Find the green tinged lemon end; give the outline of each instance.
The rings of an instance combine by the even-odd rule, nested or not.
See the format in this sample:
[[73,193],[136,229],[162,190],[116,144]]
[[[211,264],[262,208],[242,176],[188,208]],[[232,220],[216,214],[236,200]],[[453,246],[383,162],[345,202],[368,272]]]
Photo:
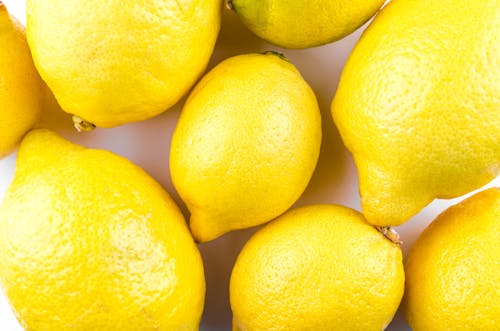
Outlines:
[[263,52],[262,53],[262,54],[267,55],[272,55],[277,56],[283,60],[287,61],[288,62],[289,62],[288,58],[282,53],[275,51],[265,51]]

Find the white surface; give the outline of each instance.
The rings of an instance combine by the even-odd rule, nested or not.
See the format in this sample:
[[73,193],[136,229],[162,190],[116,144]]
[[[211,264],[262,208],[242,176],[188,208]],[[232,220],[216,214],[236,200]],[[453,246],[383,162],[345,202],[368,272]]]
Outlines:
[[[212,67],[224,58],[238,54],[268,50],[278,50],[284,53],[299,69],[315,91],[321,108],[323,121],[323,143],[318,166],[309,186],[296,205],[303,205],[315,203],[334,203],[344,205],[359,210],[359,201],[356,170],[349,154],[343,147],[330,115],[330,103],[335,92],[341,71],[349,53],[360,35],[360,31],[336,43],[308,50],[281,50],[260,40],[244,28],[233,14],[225,10],[222,29],[217,46],[210,65]],[[168,192],[173,196],[186,212],[172,186],[168,169],[168,160],[170,140],[180,109],[180,105],[151,120],[127,125],[113,129],[98,129],[91,133],[78,134],[72,129],[70,116],[56,111],[45,119],[46,126],[59,132],[72,141],[91,147],[103,148],[124,156],[142,167],[161,183]],[[232,266],[240,249],[255,229],[249,229],[228,234],[214,241],[199,246],[204,260],[207,283],[207,298],[201,330],[220,331],[230,330],[231,316],[228,295],[228,282]],[[464,197],[458,199],[434,202],[405,224],[397,228],[404,242],[402,248],[405,255],[419,234],[435,216],[448,206],[456,203]],[[22,330],[12,313],[5,298],[0,294],[0,331],[18,331]],[[15,153],[0,162],[0,199],[8,187],[14,171],[15,161]],[[25,22],[25,2],[17,0],[3,0],[9,11],[21,21]],[[399,312],[387,330],[392,331],[410,330]],[[487,186],[500,185],[500,177]]]

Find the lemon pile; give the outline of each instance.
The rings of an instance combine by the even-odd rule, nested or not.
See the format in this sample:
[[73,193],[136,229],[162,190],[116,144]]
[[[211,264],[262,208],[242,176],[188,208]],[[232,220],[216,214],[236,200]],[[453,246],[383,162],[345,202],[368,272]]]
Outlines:
[[[133,2],[61,0],[27,0],[27,32],[0,1],[0,158],[9,154],[19,145],[14,179],[0,205],[0,284],[22,328],[35,331],[60,330],[158,330],[177,331],[200,330],[206,289],[203,261],[196,243],[214,240],[230,231],[263,225],[245,244],[235,263],[228,286],[234,331],[383,330],[390,324],[400,304],[412,330],[500,330],[500,188],[485,189],[440,214],[422,234],[404,262],[400,237],[391,227],[406,222],[436,198],[457,198],[490,182],[500,174],[500,3],[496,0],[471,1],[392,0],[382,8],[384,1],[304,0],[230,1],[226,3],[249,29],[270,43],[287,48],[308,48],[338,40],[354,31],[376,14],[349,57],[331,105],[331,114],[346,147],[353,155],[358,171],[362,213],[339,205],[313,205],[290,209],[306,189],[318,162],[322,140],[322,119],[316,95],[295,65],[282,54],[274,52],[243,54],[227,58],[205,74],[221,25],[222,0],[142,0]],[[187,96],[170,145],[170,174],[176,190],[190,212],[188,223],[170,195],[140,167],[111,152],[79,146],[43,127],[39,119],[52,92],[79,132],[110,127],[155,117]]]

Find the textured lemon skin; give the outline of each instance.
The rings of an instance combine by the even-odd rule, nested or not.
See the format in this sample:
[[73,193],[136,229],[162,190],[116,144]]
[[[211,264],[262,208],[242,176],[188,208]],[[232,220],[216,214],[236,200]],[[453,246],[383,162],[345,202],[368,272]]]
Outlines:
[[24,27],[12,16],[10,16],[5,6],[0,1],[0,118],[0,158],[9,154],[20,141],[25,133],[34,126],[42,111],[43,84],[35,68],[26,39]]
[[459,204],[450,208],[438,217],[423,233],[412,248],[405,267],[407,279],[403,310],[413,331],[455,330],[460,331],[477,330],[494,331],[500,329],[500,188],[493,188],[479,193]]
[[337,93],[332,104],[333,117],[346,146],[353,153],[360,177],[360,189],[363,212],[370,223],[380,225],[396,225],[405,222],[435,198],[450,198],[462,195],[487,183],[500,173],[500,45],[500,2],[495,0],[471,1],[394,0],[380,12],[366,31],[352,53],[342,75]]
[[15,177],[0,210],[0,278],[2,286],[20,322],[25,329],[37,331],[62,330],[197,330],[203,308],[205,284],[201,258],[180,211],[165,191],[141,169],[123,158],[106,151],[89,149],[74,145],[47,130],[37,130],[29,133],[21,144]]
[[192,92],[183,109],[172,139],[170,163],[173,184],[191,212],[190,225],[193,234],[198,241],[209,241],[228,231],[254,226],[269,221],[282,213],[296,201],[305,189],[316,165],[321,141],[321,119],[315,95],[294,66],[287,61],[274,54],[247,54],[225,60],[204,77]]
[[247,27],[257,35],[267,41],[279,46],[289,48],[304,48],[322,45],[342,38],[351,33],[372,17],[383,4],[385,0],[267,0],[263,1],[245,0],[232,0],[232,6]]
[[403,294],[404,276],[401,249],[365,221],[361,214],[345,207],[330,205],[318,205],[300,208],[286,213],[256,233],[246,244],[237,259],[230,279],[230,297],[233,314],[233,331],[260,331],[357,330],[383,330],[394,316]]
[[221,0],[181,0],[127,1],[27,0],[27,34],[37,68],[65,111],[76,115],[100,127],[111,127],[134,121],[144,120],[160,113],[172,106],[187,92],[204,70],[212,53],[220,25]]

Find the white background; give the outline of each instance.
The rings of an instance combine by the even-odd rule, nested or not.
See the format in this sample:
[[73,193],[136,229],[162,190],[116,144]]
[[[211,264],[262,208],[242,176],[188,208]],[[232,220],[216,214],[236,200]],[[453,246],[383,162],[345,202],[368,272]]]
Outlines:
[[[238,54],[268,50],[278,50],[285,54],[299,69],[315,91],[321,108],[323,123],[323,142],[319,162],[310,184],[296,206],[317,203],[334,203],[344,205],[359,210],[359,199],[357,187],[357,174],[351,157],[342,144],[330,115],[330,103],[334,95],[341,71],[349,53],[359,37],[362,29],[350,36],[338,42],[324,46],[306,50],[283,50],[261,41],[242,26],[234,14],[225,9],[222,28],[218,43],[210,65],[212,67],[223,59]],[[103,148],[124,156],[142,167],[162,184],[167,191],[173,196],[186,212],[171,183],[168,166],[170,140],[183,100],[176,107],[153,119],[112,129],[98,129],[90,133],[78,134],[73,130],[70,117],[53,106],[53,111],[45,116],[43,120],[44,126],[56,130],[70,140],[91,147]],[[255,229],[249,229],[228,234],[214,241],[199,245],[204,260],[207,283],[207,298],[201,330],[220,331],[230,330],[231,313],[228,302],[228,285],[231,268],[240,249]],[[433,203],[405,224],[397,228],[404,242],[402,248],[405,256],[421,231],[446,207],[463,198],[445,201],[440,200]],[[7,302],[0,292],[0,331],[17,331],[21,330],[12,313]],[[10,183],[14,171],[16,153],[0,161],[0,199]],[[3,0],[9,11],[25,24],[25,2],[17,0]],[[387,330],[395,331],[410,330],[399,312]],[[487,186],[500,185],[500,177]]]

